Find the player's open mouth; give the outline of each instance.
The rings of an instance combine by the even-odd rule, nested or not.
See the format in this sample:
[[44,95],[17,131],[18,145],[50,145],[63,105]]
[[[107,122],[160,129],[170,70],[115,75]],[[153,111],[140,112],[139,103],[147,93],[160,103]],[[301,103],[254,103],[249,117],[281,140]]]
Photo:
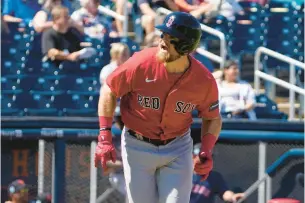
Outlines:
[[163,45],[161,45],[161,49],[164,51],[167,51],[168,50],[167,46]]

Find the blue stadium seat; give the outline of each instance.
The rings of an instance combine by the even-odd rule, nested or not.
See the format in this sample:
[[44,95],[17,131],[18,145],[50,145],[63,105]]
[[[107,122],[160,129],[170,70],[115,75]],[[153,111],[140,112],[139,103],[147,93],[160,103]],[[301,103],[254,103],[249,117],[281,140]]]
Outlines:
[[63,94],[56,98],[55,105],[57,108],[62,110],[63,111],[63,115],[68,116],[86,116],[88,117],[93,116],[97,116],[97,112],[98,98],[99,94],[97,93],[83,92],[69,92],[69,90],[67,94]]
[[22,82],[26,77],[26,75],[3,75],[1,78],[1,89],[4,90],[16,90],[21,89],[26,90],[25,86],[22,83]]
[[55,98],[59,95],[63,93],[59,91],[49,91],[51,92],[43,91],[31,91],[28,93],[24,93],[22,96],[22,100],[18,102],[18,107],[22,109],[23,109],[25,115],[32,116],[56,116],[60,115],[60,113],[54,106],[54,104]]
[[273,101],[268,98],[265,94],[259,94],[261,95],[257,95],[256,98],[257,105],[255,109],[255,112],[258,119],[281,119],[286,120],[288,117],[285,113],[278,111],[277,104]]
[[18,108],[17,101],[19,98],[22,92],[22,90],[2,90],[0,97],[1,97],[1,115],[4,116],[21,116],[23,115],[22,111]]
[[78,76],[80,77],[74,76],[66,76],[62,78],[60,83],[59,84],[59,89],[62,90],[66,90],[82,92],[99,92],[100,84],[97,78],[98,77],[84,77]]
[[17,62],[13,59],[12,60],[6,59],[3,58],[1,61],[1,71],[2,75],[18,75],[23,73],[25,68],[25,65],[26,64]]

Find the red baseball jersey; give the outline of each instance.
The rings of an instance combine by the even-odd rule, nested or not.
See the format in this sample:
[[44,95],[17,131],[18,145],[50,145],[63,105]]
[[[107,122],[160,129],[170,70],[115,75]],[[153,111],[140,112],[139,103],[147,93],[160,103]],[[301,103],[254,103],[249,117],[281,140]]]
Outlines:
[[218,100],[218,89],[215,80],[209,70],[203,66],[200,62],[190,56],[190,66],[185,72],[180,74],[174,73],[168,73],[164,65],[157,60],[156,55],[158,48],[149,48],[136,53],[128,60],[109,75],[106,81],[111,90],[117,97],[121,97],[120,107],[122,119],[126,127],[152,139],[159,139],[164,140],[179,136],[186,132],[190,127],[192,123],[192,110],[197,109],[200,117],[211,119],[219,117]]

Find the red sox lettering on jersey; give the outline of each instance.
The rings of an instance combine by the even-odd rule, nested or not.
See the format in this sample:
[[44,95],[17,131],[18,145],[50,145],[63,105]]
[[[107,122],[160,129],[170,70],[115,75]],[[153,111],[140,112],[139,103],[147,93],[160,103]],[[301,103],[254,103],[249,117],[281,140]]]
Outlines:
[[189,58],[191,66],[183,73],[168,73],[164,65],[155,58],[158,48],[149,48],[134,54],[129,60],[119,67],[108,77],[106,82],[112,91],[117,97],[121,97],[121,111],[122,119],[126,127],[153,139],[161,139],[163,140],[175,137],[184,133],[189,129],[192,122],[192,116],[191,112],[197,108],[200,117],[207,118],[215,118],[219,116],[218,101],[218,91],[216,83],[211,73],[199,62],[191,56]]

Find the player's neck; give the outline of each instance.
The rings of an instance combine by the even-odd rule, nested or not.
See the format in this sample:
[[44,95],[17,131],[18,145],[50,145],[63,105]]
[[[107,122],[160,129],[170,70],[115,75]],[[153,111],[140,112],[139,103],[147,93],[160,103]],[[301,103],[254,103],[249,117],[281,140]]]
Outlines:
[[182,56],[176,60],[171,62],[169,62],[164,64],[166,69],[169,73],[182,73],[187,69],[188,69],[190,65],[190,61],[189,60],[188,55],[184,55]]

